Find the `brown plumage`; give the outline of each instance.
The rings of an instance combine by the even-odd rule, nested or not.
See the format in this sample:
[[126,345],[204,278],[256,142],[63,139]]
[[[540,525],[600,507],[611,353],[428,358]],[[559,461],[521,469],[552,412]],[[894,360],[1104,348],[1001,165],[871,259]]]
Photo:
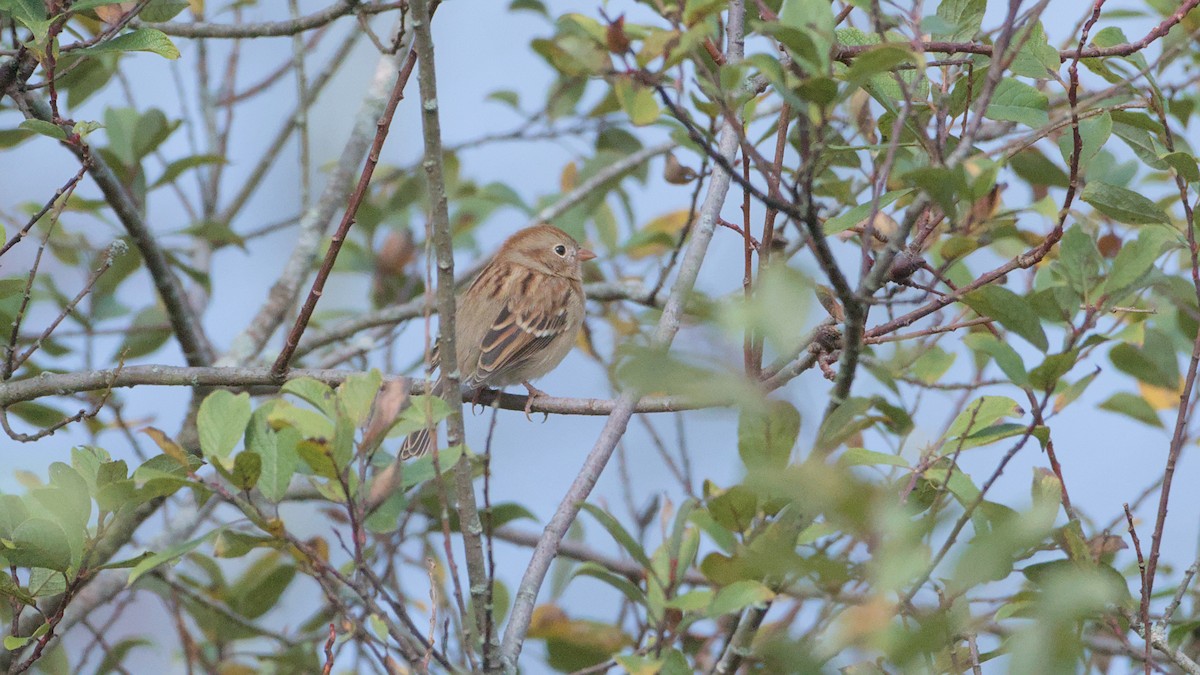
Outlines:
[[[570,235],[551,225],[543,224],[521,230],[506,240],[491,261],[457,298],[456,355],[462,384],[471,389],[486,387],[499,388],[521,382],[528,390],[531,400],[542,393],[529,383],[556,367],[571,350],[584,318],[585,297],[582,285],[582,263],[595,257],[594,253],[581,247]],[[418,456],[429,450],[429,433],[423,432],[409,436],[401,450],[400,459]]]

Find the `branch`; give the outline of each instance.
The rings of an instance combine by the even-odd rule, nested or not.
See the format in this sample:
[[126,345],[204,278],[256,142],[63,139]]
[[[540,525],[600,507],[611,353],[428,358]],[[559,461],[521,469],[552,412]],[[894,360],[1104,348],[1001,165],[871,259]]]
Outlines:
[[170,35],[189,38],[212,38],[233,39],[289,36],[323,26],[351,13],[373,15],[404,7],[405,2],[360,3],[353,0],[338,0],[340,1],[322,10],[292,20],[268,22],[229,24],[198,22],[187,23],[181,22],[145,23],[138,21],[132,22],[134,27],[155,29]]
[[347,205],[341,222],[331,241],[324,260],[316,275],[309,293],[293,326],[286,339],[284,347],[273,365],[273,371],[281,376],[287,369],[300,339],[323,292],[324,285],[330,274],[342,245],[355,221],[357,210],[364,199],[399,102],[403,99],[403,91],[417,59],[417,51],[411,50],[400,70],[385,108],[376,124],[377,130],[357,185]]
[[[413,0],[411,4],[416,51],[419,55],[418,83],[420,89],[425,170],[430,211],[426,226],[427,240],[432,240],[436,262],[436,295],[438,311],[440,378],[438,389],[452,412],[446,421],[449,446],[465,445],[456,343],[456,308],[452,229],[449,218],[445,185],[434,45],[430,24],[431,13],[428,0]],[[456,491],[455,505],[459,515],[473,618],[462,617],[470,635],[482,645],[483,668],[488,671],[498,647],[493,632],[486,629],[486,607],[490,593],[490,583],[481,536],[482,528],[473,485],[473,466],[465,452],[454,467]],[[437,448],[433,449],[436,467]]]
[[718,675],[724,675],[737,672],[742,662],[743,658],[749,654],[753,639],[772,603],[768,602],[760,606],[754,606],[747,609],[743,612],[721,658],[712,671]]
[[296,301],[302,284],[310,271],[321,243],[322,232],[351,189],[351,182],[368,147],[376,124],[386,104],[388,91],[393,87],[399,64],[396,57],[387,54],[378,61],[373,79],[357,114],[353,130],[342,149],[337,167],[331,174],[316,205],[302,216],[296,244],[278,279],[272,286],[264,303],[246,329],[232,341],[229,351],[218,365],[244,365],[259,354],[270,337],[283,321],[283,315]]
[[[501,663],[506,673],[515,673],[519,657],[539,591],[563,537],[600,476],[624,432],[640,398],[636,393],[626,392],[619,400],[583,466],[557,508],[536,548],[515,595],[513,607],[501,647]],[[685,303],[695,284],[730,184],[730,171],[719,165],[714,171],[691,238],[653,339],[653,344],[664,350],[668,349],[678,329]],[[731,0],[728,18],[727,60],[734,62],[740,61],[743,53],[744,7],[741,0]],[[731,163],[738,148],[740,120],[726,116],[722,125],[719,143],[720,156]]]
[[[138,365],[115,369],[57,373],[44,372],[37,376],[0,383],[0,408],[49,396],[65,396],[82,392],[141,386],[165,386],[255,388],[254,394],[276,392],[282,384],[268,367],[196,367],[157,365]],[[539,395],[533,401],[529,411],[556,414],[594,416],[607,416],[616,409],[618,401],[611,399],[565,398]],[[633,412],[643,413],[665,413],[733,405],[733,401],[712,400],[696,401],[680,397],[644,397]],[[288,372],[288,379],[310,377],[332,386],[337,386],[360,370],[310,369],[293,369]],[[479,402],[486,405],[498,400],[502,409],[524,411],[528,396],[524,394],[497,393],[491,389],[479,392]],[[425,393],[424,384],[417,381],[411,385],[411,393]]]

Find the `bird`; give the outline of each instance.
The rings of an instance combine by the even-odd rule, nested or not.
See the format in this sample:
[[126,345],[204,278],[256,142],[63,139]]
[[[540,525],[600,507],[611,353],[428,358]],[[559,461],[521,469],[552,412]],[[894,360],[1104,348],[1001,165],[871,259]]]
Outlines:
[[[550,224],[538,224],[521,230],[510,236],[473,281],[456,299],[455,349],[461,384],[468,389],[499,388],[520,383],[528,390],[527,416],[534,399],[545,394],[530,383],[555,368],[571,350],[584,320],[586,298],[582,282],[582,264],[597,257],[564,231]],[[401,448],[399,459],[404,460],[425,454],[431,446],[429,429],[408,435]]]

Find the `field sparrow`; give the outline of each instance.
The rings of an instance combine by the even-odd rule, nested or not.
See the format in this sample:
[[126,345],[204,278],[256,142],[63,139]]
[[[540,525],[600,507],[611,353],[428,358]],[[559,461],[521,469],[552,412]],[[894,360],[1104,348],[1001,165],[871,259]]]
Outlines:
[[[596,258],[594,253],[581,247],[570,235],[552,225],[542,224],[521,230],[507,239],[491,261],[457,298],[456,351],[462,384],[469,389],[494,388],[520,383],[530,392],[530,402],[543,393],[529,382],[554,369],[573,347],[585,314],[585,296],[582,285],[582,262]],[[400,460],[421,455],[429,450],[429,432],[418,432],[407,438],[400,452]]]

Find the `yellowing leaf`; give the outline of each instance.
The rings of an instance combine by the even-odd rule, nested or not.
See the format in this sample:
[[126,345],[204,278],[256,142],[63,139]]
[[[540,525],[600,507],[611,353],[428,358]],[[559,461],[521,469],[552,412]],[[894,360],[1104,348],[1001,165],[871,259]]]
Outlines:
[[599,622],[569,618],[561,608],[551,603],[534,607],[528,634],[530,638],[544,639],[547,644],[550,666],[558,670],[577,670],[603,662],[613,654],[632,644],[632,639],[618,628]]
[[1156,410],[1166,410],[1178,408],[1179,398],[1182,392],[1183,382],[1181,379],[1176,389],[1160,387],[1148,384],[1144,382],[1138,382],[1139,391],[1145,400]]
[[627,255],[631,258],[637,259],[666,252],[674,246],[678,235],[688,223],[691,212],[687,209],[682,209],[658,216],[647,223],[625,245]]
[[162,431],[153,427],[147,427],[140,430],[145,434],[151,437],[163,452],[166,455],[177,461],[182,466],[189,467],[190,465],[187,452],[182,447],[169,437]]
[[563,169],[560,179],[560,190],[565,193],[574,189],[578,184],[578,168],[575,162],[569,162]]

